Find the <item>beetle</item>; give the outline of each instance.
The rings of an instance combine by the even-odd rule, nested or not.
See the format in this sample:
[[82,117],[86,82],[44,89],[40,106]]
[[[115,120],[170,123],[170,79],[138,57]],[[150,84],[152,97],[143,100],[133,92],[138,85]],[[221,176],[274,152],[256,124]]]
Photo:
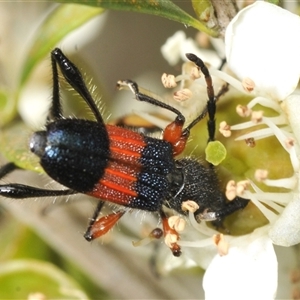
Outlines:
[[[21,198],[58,196],[82,193],[95,197],[99,201],[84,237],[89,241],[103,235],[112,228],[126,212],[135,209],[153,212],[159,215],[162,221],[163,232],[165,236],[170,233],[179,237],[178,232],[169,225],[164,206],[174,210],[181,214],[186,214],[181,205],[188,200],[195,202],[200,206],[194,213],[197,220],[202,219],[206,220],[205,212],[210,212],[209,217],[214,220],[220,220],[237,210],[244,208],[250,200],[237,197],[229,203],[218,185],[218,178],[213,166],[206,167],[196,159],[190,158],[175,159],[184,149],[192,128],[207,115],[208,142],[215,140],[215,123],[216,99],[210,74],[202,60],[193,54],[186,54],[187,58],[197,66],[205,76],[208,97],[206,109],[186,127],[184,115],[175,108],[140,92],[137,84],[130,80],[118,81],[118,88],[126,87],[130,89],[137,99],[173,112],[177,117],[164,129],[162,139],[154,138],[126,128],[105,124],[101,114],[86,85],[81,73],[74,63],[69,60],[60,49],[56,48],[51,53],[53,83],[52,100],[44,129],[33,133],[29,145],[32,152],[39,157],[41,166],[51,178],[67,188],[62,190],[51,190],[15,183],[0,185],[0,195],[16,199]],[[58,69],[64,78],[85,101],[93,113],[95,121],[64,117],[61,105]],[[98,218],[105,202],[117,204],[119,208],[112,213]],[[14,163],[9,163],[0,168],[0,179],[18,168]],[[174,256],[179,256],[182,250],[175,240],[169,246]],[[160,231],[154,231],[154,235],[161,236]]]

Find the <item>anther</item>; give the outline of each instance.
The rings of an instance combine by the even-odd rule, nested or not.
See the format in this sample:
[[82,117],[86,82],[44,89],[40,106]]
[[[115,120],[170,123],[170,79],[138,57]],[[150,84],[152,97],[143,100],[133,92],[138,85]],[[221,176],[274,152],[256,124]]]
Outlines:
[[173,94],[173,98],[178,101],[183,101],[187,100],[191,98],[193,94],[192,94],[191,90],[190,90],[186,88],[178,91],[177,91]]
[[181,210],[182,209],[184,211],[188,211],[194,213],[195,211],[199,209],[199,205],[194,201],[190,200],[189,200],[182,202]]
[[229,247],[229,243],[225,241],[224,235],[222,234],[217,234],[213,236],[213,240],[216,246],[217,246],[218,252],[220,256],[223,256],[228,254]]
[[257,169],[255,172],[254,176],[256,180],[256,181],[261,182],[262,182],[268,178],[268,172],[267,170]]
[[256,124],[260,123],[262,121],[263,115],[263,111],[252,111],[251,116],[251,121]]
[[245,181],[241,181],[237,182],[236,189],[236,193],[238,196],[242,196],[244,192],[244,191],[248,189],[249,185],[250,184],[248,180],[243,180]]
[[253,80],[249,78],[244,78],[242,82],[243,89],[247,92],[249,92],[253,91],[254,87],[255,89],[255,84]]
[[231,201],[231,200],[235,199],[236,195],[236,182],[234,180],[230,180],[227,184],[226,186],[226,190],[225,194],[227,199]]
[[179,217],[180,216],[172,216],[168,218],[168,223],[170,227],[178,232],[182,232],[184,230],[185,226],[186,223],[184,219]]
[[191,70],[190,76],[192,80],[195,80],[201,77],[201,73],[199,69],[200,68],[195,67],[194,66]]
[[165,88],[173,88],[177,86],[176,80],[174,75],[164,73],[161,78],[162,83]]
[[290,137],[288,138],[284,141],[287,148],[290,149],[294,146],[295,140],[292,138]]
[[246,145],[251,148],[255,147],[256,146],[255,139],[253,138],[247,138],[246,140],[245,138]]
[[237,114],[242,117],[249,117],[251,115],[252,111],[248,106],[241,105],[237,105],[236,110]]
[[229,124],[228,125],[226,121],[222,121],[219,125],[219,132],[225,137],[230,137],[231,135],[231,128]]

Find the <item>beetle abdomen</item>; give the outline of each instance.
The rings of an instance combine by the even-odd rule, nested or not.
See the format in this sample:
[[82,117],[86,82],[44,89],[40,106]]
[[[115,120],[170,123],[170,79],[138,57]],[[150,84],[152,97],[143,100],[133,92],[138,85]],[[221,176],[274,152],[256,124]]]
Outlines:
[[109,155],[109,141],[106,129],[97,123],[92,121],[73,119],[61,119],[46,126],[46,131],[37,132],[33,135],[30,143],[31,151],[40,156],[40,164],[48,175],[56,181],[70,188],[83,193],[91,190],[97,181],[101,178],[108,163]]

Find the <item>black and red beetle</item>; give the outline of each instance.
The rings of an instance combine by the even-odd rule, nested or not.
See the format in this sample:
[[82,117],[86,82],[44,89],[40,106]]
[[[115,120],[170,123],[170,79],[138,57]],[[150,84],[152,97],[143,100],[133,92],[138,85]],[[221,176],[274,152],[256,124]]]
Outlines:
[[[219,220],[237,210],[245,207],[249,200],[238,197],[233,201],[228,202],[218,186],[218,180],[213,166],[205,167],[196,159],[189,158],[175,159],[184,149],[192,127],[208,114],[208,141],[213,141],[215,133],[215,122],[216,100],[209,72],[202,60],[192,54],[186,54],[187,58],[194,63],[204,74],[207,85],[208,100],[206,109],[189,124],[185,126],[185,118],[180,111],[147,95],[140,93],[138,86],[135,82],[128,80],[118,82],[119,87],[126,86],[133,92],[137,100],[146,102],[170,111],[177,116],[164,130],[162,139],[153,138],[128,129],[112,125],[106,125],[87,87],[79,70],[63,53],[60,49],[56,48],[51,53],[53,80],[52,104],[48,114],[45,129],[34,133],[30,141],[30,150],[40,158],[40,163],[45,172],[56,181],[68,188],[64,190],[54,190],[42,189],[20,184],[6,184],[0,185],[0,195],[12,198],[25,198],[68,195],[82,193],[98,198],[99,202],[84,237],[89,241],[103,235],[114,226],[119,219],[128,211],[135,209],[158,213],[162,220],[164,234],[171,233],[178,234],[168,223],[168,217],[164,211],[164,206],[174,210],[181,214],[187,214],[182,208],[182,203],[188,200],[192,200],[198,204],[200,208],[194,213],[197,220],[204,211],[212,212],[215,220]],[[95,117],[96,121],[63,117],[60,97],[58,67],[66,80],[85,101],[89,106]],[[106,201],[119,205],[119,210],[98,219],[101,209]],[[18,168],[14,163],[8,163],[0,169],[0,178]],[[170,247],[175,257],[181,254],[180,247],[175,241]]]

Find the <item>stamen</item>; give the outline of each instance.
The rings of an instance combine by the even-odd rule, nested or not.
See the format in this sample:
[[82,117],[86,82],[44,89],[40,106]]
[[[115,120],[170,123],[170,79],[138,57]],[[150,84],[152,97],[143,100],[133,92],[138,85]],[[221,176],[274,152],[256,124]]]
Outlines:
[[146,237],[138,241],[132,241],[132,245],[135,247],[144,246],[150,243],[153,239],[152,240],[149,236],[147,237]]
[[274,117],[264,117],[273,123],[277,125],[282,125],[287,124],[287,121],[284,115],[282,113],[281,115]]
[[236,186],[236,192],[238,196],[243,196],[243,195],[248,188],[249,184],[250,184],[249,180],[245,180],[243,181],[239,181]]
[[300,162],[296,152],[296,148],[294,145],[290,150],[289,152],[290,156],[291,163],[293,168],[294,172],[299,172],[300,164]]
[[226,190],[225,194],[227,199],[231,201],[232,200],[236,198],[236,184],[234,180],[230,180],[227,184],[226,186]]
[[272,223],[277,219],[277,215],[273,212],[267,208],[267,207],[260,203],[256,197],[257,196],[253,194],[248,191],[245,191],[245,195],[244,193],[245,198],[250,199],[253,203],[264,215],[268,220],[271,224]]
[[266,128],[262,129],[256,130],[240,136],[235,139],[236,141],[240,140],[244,140],[251,139],[251,138],[257,140],[263,139],[267,137],[274,136],[274,133],[272,129],[268,128]]
[[177,86],[176,79],[175,81],[175,76],[170,74],[163,73],[162,77],[161,78],[162,83],[165,88],[173,88]]
[[285,140],[285,144],[288,150],[289,148],[289,150],[294,146],[295,142],[295,139],[293,138],[288,138]]
[[296,176],[293,176],[289,178],[285,178],[274,180],[276,179],[270,180],[272,179],[266,179],[263,183],[269,186],[278,187],[282,187],[288,189],[294,189],[297,183],[297,179]]
[[281,187],[289,189],[293,189],[297,183],[297,180],[295,176],[289,177],[291,178],[272,179],[268,179],[268,171],[266,170],[261,170],[259,169],[255,171],[255,176],[254,174],[255,179],[259,182],[263,182],[265,184],[269,186],[277,187]]
[[[276,210],[279,214],[282,213],[285,207],[282,206],[274,202],[275,200],[276,202],[276,198],[274,198],[271,200],[265,200],[260,198],[259,195],[256,194],[256,195],[260,202],[264,203],[274,210],[275,212]],[[280,193],[281,198],[284,197],[285,197],[284,193]]]
[[[189,74],[181,74],[175,77],[176,82],[187,80],[194,80],[192,73],[187,73]],[[193,72],[193,69],[196,69],[194,68],[190,70],[192,71],[190,72]]]
[[171,121],[164,120],[160,118],[156,117],[158,116],[151,115],[147,113],[141,111],[135,110],[133,110],[133,113],[151,123],[155,125],[160,128],[164,128],[171,123],[169,122]]
[[261,182],[262,182],[267,179],[268,175],[268,171],[267,170],[257,169],[255,172],[254,177],[256,181]]
[[[277,204],[274,202],[280,203],[284,205],[289,203],[293,198],[293,193],[272,193],[264,192],[260,189],[252,182],[251,181],[251,186],[254,190],[255,192],[255,196],[262,202],[266,203],[271,207],[273,207],[274,203],[277,207]],[[275,208],[275,210],[278,210],[278,208]],[[281,205],[280,207],[283,209],[283,208]]]
[[188,211],[194,213],[195,211],[199,209],[199,205],[194,201],[190,200],[189,200],[182,202],[181,210],[182,209],[184,211]]
[[229,243],[225,241],[224,235],[219,233],[213,236],[213,240],[216,246],[217,246],[218,252],[220,256],[223,256],[228,254],[229,247]]
[[253,80],[249,78],[244,78],[242,82],[242,85],[245,91],[248,92],[248,93],[253,91],[255,87],[255,84]]
[[170,74],[163,73],[162,77],[161,78],[162,83],[165,88],[174,88],[177,86],[177,82],[187,80],[194,80],[200,77],[200,74],[198,69],[194,67],[194,68],[191,69],[191,73],[189,74],[182,74],[175,77],[174,75]]
[[190,62],[185,62],[182,66],[182,74],[177,76],[176,78],[176,82],[177,81],[181,80],[180,89],[188,88],[193,84],[195,80],[201,77],[201,73],[198,67],[195,66],[195,64],[189,61]]
[[184,89],[177,91],[173,94],[173,98],[178,101],[185,101],[191,98],[193,95],[190,89],[184,88],[186,89]]
[[170,248],[172,248],[174,244],[178,241],[178,235],[169,233],[167,233],[164,239],[166,245]]
[[193,213],[191,212],[189,212],[189,219],[193,227],[194,228],[201,233],[206,236],[212,236],[217,233],[218,233],[217,231],[213,229],[208,227],[206,224],[206,222],[200,222],[202,223],[197,222]]
[[256,105],[258,104],[263,106],[268,107],[276,111],[277,112],[281,113],[282,110],[281,109],[279,104],[275,101],[268,98],[263,97],[259,96],[251,100],[247,105],[248,108],[251,109]]
[[191,69],[190,78],[190,79],[195,80],[201,77],[201,73],[199,69],[200,68],[194,67]]
[[228,83],[239,91],[243,93],[244,94],[250,95],[254,93],[252,92],[246,92],[244,88],[243,87],[242,82],[241,82],[233,77],[222,71],[212,68],[209,69],[211,75],[219,78]]
[[[260,201],[267,204],[272,207],[273,204],[277,204],[275,202],[285,205],[289,203],[293,198],[293,193],[270,193],[262,192],[260,193],[255,193],[256,196],[259,200]],[[281,206],[282,210],[283,209],[285,208]],[[277,208],[276,210],[278,210]]]
[[180,216],[172,216],[168,218],[168,223],[170,227],[178,232],[182,232],[184,230],[186,223],[184,219],[179,217]]
[[239,104],[236,108],[236,111],[239,116],[244,117],[249,117],[251,115],[252,111],[248,106],[240,105]]
[[246,145],[251,148],[255,147],[256,146],[255,139],[253,138],[247,138],[246,140],[245,138]]
[[264,112],[262,111],[252,111],[251,116],[251,121],[255,124],[261,123],[262,121]]
[[211,237],[209,238],[203,239],[195,241],[179,241],[178,243],[180,246],[189,247],[201,248],[202,247],[212,246],[213,245],[213,241],[212,241]]
[[158,228],[154,228],[156,229],[152,230],[148,236],[138,241],[132,241],[132,245],[135,247],[143,246],[148,244],[152,241],[156,239],[160,239],[163,235],[163,233],[162,229]]
[[253,122],[251,121],[246,121],[248,122],[240,123],[235,125],[231,125],[231,130],[240,130],[250,128],[254,126]]
[[219,125],[219,132],[225,137],[230,137],[231,135],[231,126],[227,124],[227,122],[226,121],[222,121]]
[[289,150],[286,146],[285,141],[287,137],[286,136],[281,129],[276,126],[273,122],[272,119],[268,118],[265,117],[263,121],[270,129],[272,129],[274,134],[284,149],[288,152],[289,152]]

